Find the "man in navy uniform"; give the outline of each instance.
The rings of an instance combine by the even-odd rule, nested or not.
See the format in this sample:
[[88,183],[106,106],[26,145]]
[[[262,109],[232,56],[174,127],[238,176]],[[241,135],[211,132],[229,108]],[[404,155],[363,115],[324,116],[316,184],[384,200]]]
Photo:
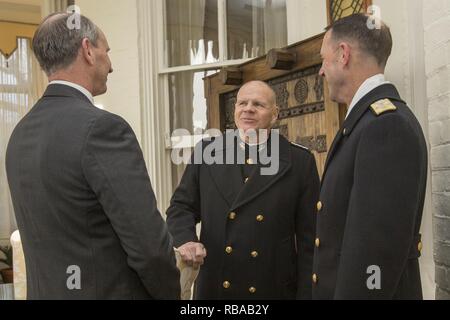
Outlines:
[[[320,183],[314,157],[311,152],[300,146],[292,144],[274,132],[265,140],[261,134],[255,143],[246,140],[247,133],[253,130],[268,131],[278,118],[275,93],[265,82],[253,81],[244,85],[238,93],[235,114],[235,122],[242,135],[229,134],[199,145],[194,152],[201,152],[217,142],[224,142],[222,148],[217,148],[215,155],[224,159],[231,154],[245,154],[245,163],[221,164],[189,164],[180,184],[173,197],[167,213],[167,224],[184,261],[196,267],[202,264],[195,288],[195,299],[311,299],[311,277],[314,246],[315,224],[315,211]],[[269,153],[272,159],[279,158],[279,169],[265,176],[262,170],[265,166],[260,159],[263,152]],[[202,222],[200,241],[196,233],[196,225]],[[275,145],[279,141],[279,153]]]
[[363,14],[356,14],[338,21],[330,27],[325,36],[321,52],[323,63],[320,73],[327,80],[332,100],[349,105],[347,117],[329,152],[321,187],[320,200],[317,205],[317,235],[312,278],[314,299],[423,299],[418,258],[422,246],[419,233],[424,203],[427,177],[427,148],[421,126],[394,86],[385,80],[384,71],[392,49],[392,38],[389,28],[381,21]]

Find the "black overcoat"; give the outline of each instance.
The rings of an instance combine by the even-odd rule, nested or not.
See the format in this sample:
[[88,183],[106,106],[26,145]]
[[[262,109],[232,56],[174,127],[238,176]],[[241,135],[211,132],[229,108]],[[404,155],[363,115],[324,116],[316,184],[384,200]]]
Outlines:
[[[213,164],[189,164],[180,183],[171,201],[171,205],[167,212],[169,229],[173,235],[177,246],[193,241],[201,241],[206,247],[207,257],[196,282],[195,291],[195,299],[280,299],[311,298],[311,274],[314,236],[315,232],[315,207],[318,198],[319,180],[314,156],[308,150],[290,143],[280,136],[279,159],[279,171],[274,175],[263,176],[259,169],[264,166],[256,163],[257,169],[251,177],[243,177],[239,165]],[[238,142],[235,141],[217,150],[217,155],[226,155],[232,150],[239,150]],[[196,234],[196,225],[201,221],[201,234],[199,240]],[[204,151],[206,143],[202,143],[195,152]]]
[[317,234],[313,273],[313,299],[422,299],[422,293],[418,259],[422,245],[419,233],[424,203],[427,178],[427,148],[421,126],[393,85],[387,84],[375,89],[368,94],[355,106],[341,128],[330,150],[321,187],[320,200],[317,206]]

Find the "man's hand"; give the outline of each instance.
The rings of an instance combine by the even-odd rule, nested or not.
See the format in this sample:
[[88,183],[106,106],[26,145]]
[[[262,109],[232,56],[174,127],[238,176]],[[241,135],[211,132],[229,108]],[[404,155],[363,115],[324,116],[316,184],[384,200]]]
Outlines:
[[183,245],[177,249],[180,254],[183,261],[190,266],[194,267],[196,269],[200,267],[200,266],[204,264],[204,259],[207,255],[206,249],[205,248],[203,244],[195,242],[190,242]]

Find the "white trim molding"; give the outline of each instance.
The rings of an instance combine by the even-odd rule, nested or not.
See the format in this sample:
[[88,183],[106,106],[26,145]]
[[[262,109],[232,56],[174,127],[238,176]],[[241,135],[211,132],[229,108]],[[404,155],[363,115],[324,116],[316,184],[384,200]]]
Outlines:
[[140,82],[142,139],[142,148],[158,203],[159,209],[164,217],[169,204],[172,193],[172,172],[170,156],[170,150],[166,150],[166,140],[170,135],[170,118],[168,101],[164,97],[168,96],[168,87],[167,75],[159,75],[158,70],[164,58],[160,55],[164,52],[156,44],[163,44],[163,34],[164,17],[160,15],[164,10],[164,0],[137,0],[139,43]]

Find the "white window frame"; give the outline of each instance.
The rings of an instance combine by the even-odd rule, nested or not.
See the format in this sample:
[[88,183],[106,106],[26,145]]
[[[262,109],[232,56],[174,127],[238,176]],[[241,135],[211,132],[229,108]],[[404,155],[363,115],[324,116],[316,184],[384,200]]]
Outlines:
[[[167,67],[167,53],[164,49],[163,42],[161,42],[159,47],[161,51],[160,56],[162,59],[158,73],[163,81],[167,81],[167,76],[174,73],[190,71],[204,71],[215,70],[227,67],[241,65],[255,58],[242,59],[228,60],[228,39],[227,16],[227,0],[217,0],[218,12],[218,28],[219,50],[219,61],[215,63],[210,63],[195,65],[191,65],[172,67]],[[179,138],[168,138],[171,136],[171,132],[166,134],[166,147],[168,150],[177,149],[195,148],[195,143],[199,140],[199,136],[186,136],[181,139]],[[165,38],[166,12],[165,0],[160,0],[162,5],[161,20],[161,30],[164,30],[164,35],[163,39]],[[165,103],[165,110],[167,110],[169,119],[170,119],[170,107],[168,101],[168,96],[164,97]],[[176,128],[169,128],[172,131]]]
[[[247,62],[253,58],[243,59],[228,60],[228,46],[227,23],[227,0],[217,0],[218,12],[218,28],[219,50],[219,61],[215,63],[210,63],[195,65],[191,65],[172,67],[167,67],[167,61],[162,61],[161,67],[158,74],[171,74],[179,72],[192,71],[204,71],[213,70],[229,66],[236,66]],[[165,31],[166,22],[165,20],[166,16],[165,0],[162,0],[163,10],[161,14],[163,18],[163,25],[161,26],[165,36],[166,30]],[[167,57],[167,52],[163,52],[161,56],[163,57]]]

